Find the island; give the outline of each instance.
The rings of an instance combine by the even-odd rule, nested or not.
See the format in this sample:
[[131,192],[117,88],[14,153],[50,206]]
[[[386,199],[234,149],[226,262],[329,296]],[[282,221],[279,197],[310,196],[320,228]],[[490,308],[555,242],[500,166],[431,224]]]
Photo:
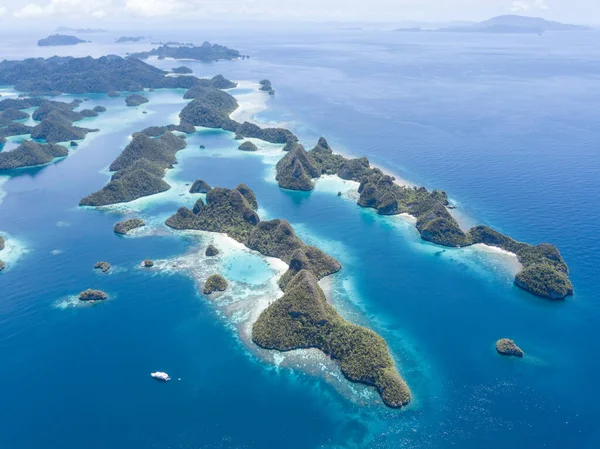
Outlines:
[[524,352],[517,346],[513,340],[507,338],[503,338],[498,340],[496,344],[496,349],[499,354],[507,356],[511,356],[521,358],[524,356]]
[[87,43],[88,41],[80,39],[74,36],[69,35],[55,34],[42,39],[38,40],[37,45],[40,46],[63,46],[76,45],[82,43]]
[[267,79],[264,79],[259,82],[260,86],[259,90],[262,91],[266,92],[270,95],[274,95],[275,93],[274,89],[272,88],[271,81]]
[[145,226],[145,222],[143,220],[136,218],[132,218],[134,219],[130,219],[123,221],[117,222],[114,226],[113,231],[118,234],[125,235],[130,231],[137,228]]
[[179,74],[189,74],[193,73],[193,70],[185,66],[180,66],[172,69],[172,73]]
[[209,295],[215,292],[222,292],[226,290],[228,286],[226,279],[221,276],[222,275],[214,274],[209,276],[204,286],[204,291],[203,289],[205,295]]
[[197,179],[192,185],[189,191],[191,193],[200,193],[204,194],[208,193],[211,189],[210,185],[204,181],[200,179]]
[[219,254],[219,250],[212,244],[211,245],[210,243],[205,252],[205,255],[208,257],[213,257],[218,255]]
[[376,209],[378,214],[385,215],[409,214],[417,219],[416,226],[423,240],[439,245],[451,247],[464,247],[479,243],[500,248],[515,254],[524,268],[515,276],[515,285],[538,296],[550,299],[562,299],[573,294],[573,288],[568,275],[568,268],[556,247],[545,243],[533,246],[526,243],[516,241],[486,226],[476,226],[464,232],[449,211],[449,204],[446,192],[439,190],[429,191],[423,187],[410,187],[397,184],[394,178],[383,173],[380,169],[371,167],[367,158],[349,159],[333,152],[325,138],[320,138],[316,146],[308,152],[298,142],[276,165],[276,179],[281,187],[287,189],[309,191],[314,188],[314,180],[325,174],[336,175],[343,179],[360,182],[358,190],[359,195],[358,204],[363,207]]
[[136,94],[132,94],[128,96],[127,96],[125,100],[127,106],[138,106],[145,103],[150,102],[147,98],[142,95]]
[[237,50],[231,49],[225,46],[204,42],[201,46],[189,45],[186,44],[176,45],[180,43],[169,43],[149,51],[131,54],[128,58],[146,59],[150,57],[157,57],[160,59],[168,58],[179,59],[189,59],[210,62],[221,60],[231,60],[240,58],[242,54]]
[[145,39],[143,36],[138,36],[134,37],[128,36],[122,36],[115,40],[115,43],[122,43],[135,42],[139,42]]
[[108,295],[104,292],[100,290],[88,289],[79,294],[79,300],[84,301],[96,301],[103,300],[107,299]]
[[[2,251],[4,249],[5,245],[5,240],[1,235],[0,238],[0,251]],[[0,272],[4,270],[6,266],[4,262],[0,259]]]
[[338,261],[315,247],[306,245],[295,233],[291,225],[285,220],[262,221],[256,212],[258,205],[254,192],[242,183],[234,189],[215,187],[208,192],[205,202],[200,198],[192,210],[182,207],[165,222],[174,229],[193,229],[223,233],[266,256],[279,258],[288,264],[289,268],[279,280],[279,285],[285,294],[264,311],[253,326],[252,338],[255,343],[265,348],[284,351],[300,348],[317,348],[339,362],[343,374],[350,380],[375,386],[386,404],[391,407],[401,407],[410,401],[410,390],[397,372],[384,340],[372,331],[345,321],[327,302],[317,281],[340,270],[341,266]]
[[4,152],[0,152],[0,171],[21,168],[38,166],[48,164],[57,158],[66,157],[69,151],[64,146],[53,144],[44,144],[31,141],[24,141],[15,150]]
[[102,261],[98,261],[94,266],[95,269],[99,269],[100,270],[104,273],[108,272],[111,266],[110,263]]
[[147,259],[142,262],[142,266],[145,268],[150,268],[154,266],[154,262],[151,260]]
[[170,189],[170,185],[162,179],[166,170],[176,163],[175,153],[186,147],[186,140],[168,131],[156,138],[149,137],[142,132],[134,134],[131,141],[110,166],[109,170],[114,172],[109,183],[100,190],[82,199],[79,204],[83,206],[103,206],[131,201],[138,198],[162,192]]
[[244,151],[253,152],[257,151],[258,149],[256,145],[250,141],[247,141],[239,145],[238,150]]

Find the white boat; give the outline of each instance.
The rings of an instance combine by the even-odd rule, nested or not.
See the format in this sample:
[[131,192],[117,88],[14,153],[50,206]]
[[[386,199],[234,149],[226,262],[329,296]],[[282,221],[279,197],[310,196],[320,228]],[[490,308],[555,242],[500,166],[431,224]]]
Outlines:
[[151,377],[152,377],[157,380],[165,382],[170,381],[171,379],[168,375],[167,373],[163,372],[153,372],[155,373],[151,373]]

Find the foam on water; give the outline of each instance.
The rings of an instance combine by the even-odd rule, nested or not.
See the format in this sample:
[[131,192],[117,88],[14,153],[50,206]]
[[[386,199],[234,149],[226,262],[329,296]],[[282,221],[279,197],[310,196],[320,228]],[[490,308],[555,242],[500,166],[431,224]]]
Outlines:
[[10,235],[5,233],[0,233],[0,234],[5,240],[5,244],[4,249],[0,250],[0,259],[4,262],[6,266],[3,271],[9,270],[25,255],[30,252],[30,250],[26,243],[19,239],[14,238]]

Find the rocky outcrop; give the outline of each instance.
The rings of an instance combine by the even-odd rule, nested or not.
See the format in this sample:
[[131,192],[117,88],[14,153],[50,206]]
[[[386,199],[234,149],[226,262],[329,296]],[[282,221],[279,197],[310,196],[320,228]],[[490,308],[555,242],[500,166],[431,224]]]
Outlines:
[[204,194],[208,193],[211,189],[210,185],[204,181],[200,179],[197,179],[192,185],[189,191],[191,193],[199,193]]
[[0,237],[0,251],[4,249],[5,245],[5,240],[1,235]]
[[270,95],[274,95],[275,91],[272,87],[271,81],[267,79],[264,79],[259,82],[260,86],[258,90],[266,92]]
[[274,302],[259,316],[252,329],[252,340],[258,345],[264,348],[282,351],[305,348],[317,348],[338,362],[345,377],[354,382],[359,382],[376,387],[387,406],[400,407],[410,402],[411,392],[396,370],[385,341],[373,331],[353,324],[343,319],[327,301],[313,273],[307,270],[301,270],[290,281],[283,296]]
[[142,266],[145,268],[150,268],[154,266],[154,262],[151,260],[147,259],[142,262]]
[[125,235],[130,231],[137,228],[145,226],[145,222],[143,220],[136,218],[130,219],[116,223],[114,227],[114,232],[118,234]]
[[94,266],[95,269],[98,269],[105,273],[109,270],[111,266],[110,263],[102,261],[98,261]]
[[215,292],[222,292],[226,290],[228,286],[227,280],[220,275],[214,274],[209,277],[205,283],[203,291],[205,295],[209,295]]
[[219,254],[219,250],[212,244],[211,245],[210,243],[205,252],[205,255],[208,257],[213,257]]
[[88,289],[78,294],[80,295],[79,296],[79,300],[84,301],[96,301],[103,300],[107,299],[108,295],[104,292],[100,290]]
[[496,344],[496,348],[497,352],[503,355],[510,356],[518,357],[520,358],[524,356],[524,352],[517,346],[513,340],[507,338],[503,338],[498,340]]
[[247,141],[238,146],[238,150],[243,151],[254,152],[258,150],[257,146],[253,143],[251,141]]
[[1,260],[0,261],[0,272],[4,270],[6,267],[5,263]]
[[125,100],[127,106],[138,106],[145,103],[149,102],[149,101],[145,96],[137,94],[132,94],[128,96],[127,96]]

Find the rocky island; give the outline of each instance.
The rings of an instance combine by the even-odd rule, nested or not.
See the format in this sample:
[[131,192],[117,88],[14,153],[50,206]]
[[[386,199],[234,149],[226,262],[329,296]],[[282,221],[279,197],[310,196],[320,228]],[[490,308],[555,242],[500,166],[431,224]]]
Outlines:
[[139,42],[145,39],[145,37],[141,36],[134,36],[136,37],[130,36],[122,36],[115,40],[115,43],[124,43],[135,42]]
[[205,252],[205,255],[208,257],[213,257],[218,255],[219,253],[219,251],[214,245],[210,244],[207,248]]
[[184,44],[180,45],[163,45],[150,51],[131,54],[129,58],[145,59],[154,56],[159,58],[188,59],[210,62],[221,60],[228,60],[237,59],[241,56],[239,51],[221,45],[204,42],[201,46],[197,46]]
[[549,244],[530,245],[526,243],[518,242],[486,226],[476,226],[465,232],[448,210],[449,203],[446,192],[439,190],[429,191],[423,187],[410,187],[397,184],[394,178],[383,173],[380,169],[371,167],[367,158],[349,159],[334,153],[325,139],[321,138],[313,149],[308,152],[298,142],[276,165],[276,179],[281,187],[294,190],[312,190],[314,186],[313,180],[318,178],[323,174],[334,174],[345,180],[352,180],[360,183],[358,204],[363,207],[375,208],[380,215],[409,214],[417,218],[416,225],[422,239],[439,245],[453,247],[464,247],[479,243],[497,247],[515,254],[524,268],[515,277],[515,284],[521,288],[541,297],[552,299],[561,299],[573,294],[573,288],[568,276],[568,268],[557,248]]
[[189,68],[185,66],[180,66],[172,69],[171,68],[172,73],[177,74],[189,74],[193,73],[192,69]]
[[524,352],[517,346],[513,340],[507,338],[503,338],[498,340],[496,344],[496,351],[502,355],[511,356],[521,358],[524,356]]
[[64,146],[53,144],[44,144],[31,141],[24,141],[16,149],[6,152],[0,152],[0,170],[10,170],[18,168],[30,167],[48,164],[56,158],[68,156],[68,151]]
[[103,300],[107,299],[108,295],[104,292],[100,290],[88,289],[79,294],[79,300],[84,301],[94,301]]
[[372,331],[345,321],[328,303],[317,281],[342,269],[340,263],[317,248],[305,244],[296,235],[290,224],[284,220],[261,221],[256,212],[258,205],[254,193],[242,183],[236,189],[212,188],[206,196],[206,203],[200,198],[193,209],[182,208],[165,223],[175,229],[194,229],[223,233],[266,256],[279,258],[289,265],[289,269],[278,282],[285,294],[268,307],[260,316],[253,327],[252,338],[255,343],[265,348],[284,351],[301,348],[317,348],[339,362],[342,372],[349,380],[375,386],[386,404],[391,407],[401,407],[410,401],[410,391],[396,370],[384,340]]
[[226,290],[228,286],[227,280],[220,275],[215,274],[210,276],[205,283],[203,291],[205,295],[209,295],[215,292],[222,292]]
[[210,185],[204,181],[200,179],[199,179],[195,181],[194,182],[189,191],[191,193],[200,193],[204,194],[208,193],[211,189]]
[[238,150],[242,151],[253,152],[257,151],[258,149],[256,145],[250,141],[247,141],[238,146]]
[[267,79],[264,79],[259,82],[260,86],[259,90],[262,91],[266,92],[270,95],[274,95],[276,91],[272,88],[271,81]]
[[[2,251],[4,249],[5,245],[5,240],[1,235],[0,238],[0,251]],[[6,265],[5,264],[0,258],[0,272],[4,270]]]
[[37,45],[40,46],[63,46],[76,45],[82,43],[87,43],[88,41],[80,39],[74,36],[69,35],[55,34],[42,39],[38,40]]
[[119,222],[114,225],[114,232],[118,234],[125,235],[130,231],[137,228],[145,226],[145,222],[143,220],[136,218]]
[[98,261],[94,266],[95,269],[99,269],[100,270],[104,273],[108,272],[111,266],[110,263],[102,261]]

